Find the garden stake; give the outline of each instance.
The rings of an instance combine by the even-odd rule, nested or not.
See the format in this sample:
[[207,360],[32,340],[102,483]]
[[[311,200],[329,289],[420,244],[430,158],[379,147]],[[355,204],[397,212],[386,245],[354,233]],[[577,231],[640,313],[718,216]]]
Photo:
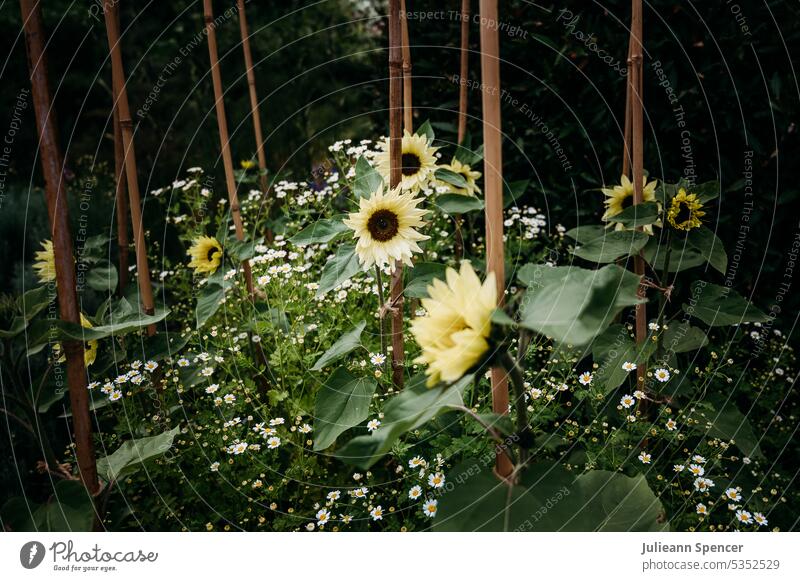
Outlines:
[[[60,318],[64,321],[80,327],[80,313],[77,294],[75,265],[70,229],[62,160],[52,115],[52,101],[49,88],[44,53],[44,35],[39,0],[21,0],[20,4],[25,35],[35,114],[40,146],[42,170],[45,182],[45,193],[50,225],[56,275],[56,289]],[[69,340],[62,343],[67,365],[67,379],[70,398],[79,475],[89,493],[94,496],[99,489],[95,456],[93,446],[86,371],[84,361],[84,348],[82,342]],[[54,470],[59,467],[49,467]]]
[[268,190],[268,185],[266,173],[266,161],[262,131],[259,110],[259,104],[257,96],[252,57],[250,46],[248,28],[245,11],[245,4],[244,0],[237,0],[241,35],[251,107],[251,116],[252,116],[259,170],[259,184],[262,191],[266,194]]
[[[119,37],[118,17],[114,11],[119,0],[104,0],[104,14],[112,66],[112,83],[116,109],[118,113],[124,151],[124,162],[133,232],[137,267],[138,282],[142,305],[145,313],[150,316],[155,313],[151,281],[144,234],[133,137],[133,124],[131,119]],[[147,334],[151,336],[157,331],[154,323],[147,327]]]
[[[482,82],[487,89],[482,94],[483,129],[484,139],[485,213],[487,271],[495,274],[497,288],[498,305],[502,305],[505,287],[503,235],[503,204],[500,95],[499,55],[499,39],[497,29],[485,24],[498,21],[497,0],[480,0],[481,21],[480,36]],[[492,406],[495,413],[508,414],[509,400],[507,374],[501,366],[494,366],[491,371]],[[513,471],[513,466],[504,453],[496,452],[496,474],[505,480],[510,477]]]
[[400,0],[401,9],[402,51],[403,91],[403,108],[404,130],[413,133],[412,81],[412,69],[406,5],[406,0]]
[[[632,20],[630,50],[630,60],[628,82],[631,109],[632,147],[632,179],[634,187],[633,205],[642,204],[643,176],[643,117],[642,70],[643,51],[642,42],[643,27],[642,22],[642,0],[632,0]],[[635,332],[637,345],[641,347],[647,339],[646,305],[643,301],[635,306]],[[634,272],[639,276],[643,276],[645,272],[645,263],[641,250],[634,258]],[[643,388],[646,376],[646,367],[642,365],[637,365],[637,387]],[[640,283],[637,292],[640,299],[646,299],[646,290],[644,285]]]
[[[389,0],[389,96],[390,118],[389,142],[390,162],[390,188],[399,187],[402,177],[402,137],[403,103],[402,88],[403,76],[402,71],[403,65],[402,50],[400,44],[402,33],[401,27],[400,0]],[[403,263],[399,260],[395,262],[391,278],[390,300],[393,308],[392,315],[392,379],[394,387],[401,390],[404,382],[403,291]]]
[[[459,80],[459,107],[458,130],[458,145],[462,144],[466,133],[468,94],[466,81],[468,77],[468,50],[469,28],[470,0],[462,0],[461,17],[460,73]],[[454,252],[456,261],[460,263],[464,253],[464,245],[461,216],[456,214],[454,218]]]
[[127,227],[128,215],[128,207],[127,194],[124,183],[125,178],[124,169],[124,148],[118,111],[116,105],[116,95],[112,96],[115,102],[113,114],[115,155],[115,203],[119,260],[119,274],[118,295],[123,296],[128,283],[129,243]]
[[[233,168],[223,95],[221,76],[218,59],[218,55],[212,4],[211,0],[204,0],[204,14],[206,35],[207,35],[216,110],[226,182],[232,218],[234,223],[236,238],[240,241],[244,239],[244,233]],[[251,302],[255,299],[251,268],[248,260],[243,260],[242,265],[247,289]]]

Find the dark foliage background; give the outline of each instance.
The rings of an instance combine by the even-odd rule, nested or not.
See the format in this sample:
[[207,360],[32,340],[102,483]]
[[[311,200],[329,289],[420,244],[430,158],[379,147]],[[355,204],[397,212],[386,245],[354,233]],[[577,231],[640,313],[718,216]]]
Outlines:
[[[794,2],[676,2],[656,0],[645,8],[646,60],[645,65],[646,167],[652,175],[674,181],[693,171],[698,182],[720,178],[724,195],[709,217],[739,266],[727,274],[738,288],[752,293],[763,308],[787,272],[787,251],[798,232],[797,138],[798,86],[792,59],[798,48],[800,6]],[[532,179],[527,195],[556,221],[570,227],[600,211],[598,185],[617,181],[621,162],[625,78],[619,70],[627,50],[628,1],[541,3],[514,0],[500,5],[505,173],[509,179]],[[270,170],[304,177],[335,137],[361,138],[386,130],[386,55],[382,2],[298,1],[247,3]],[[142,191],[163,186],[191,165],[216,166],[222,183],[207,49],[202,32],[202,1],[152,2],[121,3],[124,53],[132,108],[137,121],[136,141]],[[63,0],[49,0],[44,14],[49,36],[50,77],[69,170],[75,174],[73,189],[79,191],[86,180],[96,180],[91,216],[99,231],[112,226],[110,169],[114,157],[109,123],[110,75],[105,31],[97,5],[82,6]],[[459,29],[459,2],[409,1],[416,120],[432,119],[440,137],[455,139]],[[18,290],[35,246],[46,234],[44,209],[37,194],[27,197],[28,187],[40,185],[31,107],[22,110],[22,131],[16,136],[0,221],[2,253],[11,258],[0,266],[4,291]],[[236,13],[219,26],[218,35],[234,154],[237,160],[255,155]],[[29,86],[17,5],[6,3],[0,11],[3,55],[1,107],[4,126],[10,122],[20,90]],[[745,156],[752,152],[753,209],[749,223],[743,223]],[[478,23],[472,18],[470,79],[479,82]],[[470,131],[480,133],[480,89],[470,89]],[[217,17],[236,3],[215,2]],[[679,126],[675,109],[682,106],[684,126]],[[168,63],[183,53],[180,65],[171,70]],[[797,299],[783,309],[796,311]],[[661,77],[651,65],[661,62]],[[160,216],[146,216],[156,226]],[[142,117],[136,113],[152,101]],[[153,98],[161,77],[163,86]]]

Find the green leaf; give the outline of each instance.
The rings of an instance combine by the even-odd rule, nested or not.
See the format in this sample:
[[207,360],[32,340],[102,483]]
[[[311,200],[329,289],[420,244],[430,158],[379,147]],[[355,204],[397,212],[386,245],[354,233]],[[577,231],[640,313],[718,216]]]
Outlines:
[[355,166],[354,195],[358,198],[369,198],[383,185],[383,180],[379,173],[375,170],[365,157],[361,156],[357,161]]
[[545,264],[531,264],[529,263],[522,266],[517,273],[517,279],[521,284],[530,288],[541,288],[549,284],[560,282],[576,267],[566,266],[555,267]]
[[50,289],[46,286],[40,286],[26,292],[17,299],[17,305],[20,312],[26,321],[30,320],[47,307],[56,297],[55,291]]
[[432,126],[430,121],[426,120],[423,124],[419,126],[415,133],[417,135],[425,135],[430,145],[435,139],[435,134]]
[[12,498],[2,506],[2,520],[12,531],[45,532],[92,532],[95,516],[95,510],[92,499],[81,482],[76,480],[58,480],[53,489],[53,493],[44,504],[38,505],[19,497]]
[[699,201],[704,204],[718,197],[721,190],[719,181],[714,180],[697,185],[693,187],[687,187],[686,189],[687,193],[692,193],[696,194]]
[[632,205],[625,209],[620,213],[612,217],[608,218],[609,222],[621,224],[628,228],[634,228],[653,224],[660,218],[659,205],[654,202],[647,202],[636,205]]
[[218,310],[225,295],[225,289],[219,285],[207,283],[198,294],[196,307],[195,311],[197,328],[201,328]]
[[503,207],[506,208],[513,205],[518,204],[528,187],[530,180],[527,179],[523,180],[519,180],[511,182],[503,181]]
[[334,239],[340,234],[350,230],[340,219],[321,219],[305,228],[290,239],[290,242],[298,246],[305,246],[310,244],[325,243],[329,242]]
[[[251,259],[255,254],[255,246],[261,241],[247,241],[234,240],[227,242],[225,250],[235,262],[240,262]],[[221,272],[223,269],[217,269]]]
[[644,364],[643,357],[640,357],[635,343],[630,337],[630,333],[624,325],[614,324],[596,338],[592,345],[592,355],[598,366],[594,373],[594,384],[603,387],[605,394],[609,394],[623,383],[631,376],[636,377],[635,372],[628,372],[622,368],[623,363],[630,362],[640,365]]
[[595,224],[590,224],[588,225],[578,226],[566,232],[566,236],[567,236],[573,239],[580,245],[587,244],[596,239],[601,238],[609,231],[603,225]]
[[682,305],[684,312],[699,319],[710,326],[718,326],[735,325],[746,322],[761,322],[767,319],[766,315],[734,290],[702,281],[695,281],[691,286],[691,301]]
[[134,472],[149,460],[164,455],[172,446],[174,438],[180,431],[180,426],[155,436],[145,437],[124,442],[115,452],[98,460],[97,465],[98,474],[104,479],[109,482],[118,480]]
[[404,289],[404,294],[406,297],[419,298],[428,298],[428,293],[427,289],[435,278],[444,280],[447,267],[446,265],[438,263],[423,262],[415,264],[408,274],[409,280]]
[[586,344],[607,328],[611,322],[622,309],[640,303],[637,293],[640,278],[634,274],[616,265],[609,265],[597,270],[590,270],[574,267],[558,281],[548,284],[537,290],[529,289],[523,299],[521,325],[542,333],[560,342],[578,346]]
[[88,286],[94,290],[105,293],[113,293],[117,286],[118,282],[118,276],[116,266],[105,260],[99,261],[89,270],[85,281]]
[[482,210],[485,206],[483,200],[475,197],[459,194],[441,194],[436,199],[436,205],[441,211],[447,214],[461,214],[477,210]]
[[478,146],[476,149],[472,149],[471,142],[471,138],[468,134],[462,143],[457,146],[454,154],[454,158],[461,163],[471,166],[479,162],[483,159],[483,145]]
[[686,322],[677,322],[669,324],[661,339],[664,349],[669,353],[680,353],[692,351],[702,348],[708,343],[708,337],[701,329],[692,326]]
[[713,231],[703,225],[690,231],[687,237],[689,244],[699,251],[703,257],[705,261],[722,274],[725,274],[727,267],[727,255],[722,243]]
[[[707,261],[702,252],[689,243],[686,239],[681,239],[673,237],[670,242],[671,249],[669,259],[669,272],[680,272],[703,264]],[[666,245],[660,245],[659,240],[655,237],[651,237],[651,239],[644,248],[643,255],[646,261],[655,269],[659,271],[663,270],[665,266],[667,251]]]
[[341,336],[317,361],[311,369],[313,371],[320,371],[326,366],[340,359],[361,345],[360,337],[366,325],[366,321],[361,321],[352,329]]
[[369,435],[359,436],[351,440],[337,452],[337,457],[346,462],[357,466],[362,469],[368,469],[384,455],[389,452],[394,444],[402,435],[423,425],[440,413],[463,405],[462,394],[472,380],[472,374],[464,377],[453,385],[430,388],[425,387],[424,380],[413,386],[411,381],[402,392],[389,400],[384,409],[384,417],[380,428]]
[[691,425],[693,430],[704,434],[712,438],[718,438],[726,442],[733,442],[748,457],[760,459],[765,458],[759,447],[759,439],[755,434],[747,418],[739,411],[734,402],[717,395],[712,395],[705,400],[694,405],[694,410],[690,415],[692,420]]
[[610,263],[620,258],[635,255],[645,246],[651,237],[643,232],[631,230],[627,231],[609,231],[603,236],[578,245],[573,251],[574,255],[586,260],[599,263]]
[[377,385],[375,381],[365,377],[356,377],[352,375],[344,368],[340,367],[333,372],[317,394],[315,408],[314,431],[314,451],[320,451],[332,445],[340,434],[364,421],[368,417],[370,404]]
[[464,177],[460,174],[448,169],[440,168],[435,171],[434,177],[438,180],[447,183],[460,189],[464,189],[468,187],[468,185]]
[[466,461],[449,472],[447,479],[451,486],[441,497],[434,531],[480,531],[484,532],[515,531],[659,531],[668,529],[667,524],[662,524],[663,506],[648,486],[644,476],[629,477],[618,473],[596,470],[577,476],[555,463],[543,462],[532,465],[525,470],[518,484],[510,486],[498,480],[492,473],[493,457],[488,461]]
[[357,273],[361,270],[360,262],[356,254],[354,245],[346,245],[338,248],[335,255],[328,261],[323,269],[316,295],[319,298],[329,291],[337,287]]

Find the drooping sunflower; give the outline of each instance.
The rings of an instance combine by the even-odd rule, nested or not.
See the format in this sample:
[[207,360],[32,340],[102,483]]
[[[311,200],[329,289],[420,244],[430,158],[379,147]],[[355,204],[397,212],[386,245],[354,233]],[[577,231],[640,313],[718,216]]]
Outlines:
[[441,381],[449,382],[456,381],[485,358],[490,348],[491,316],[497,305],[497,293],[494,274],[490,273],[483,284],[468,261],[462,261],[459,273],[449,267],[446,272],[446,282],[436,278],[428,288],[429,298],[422,299],[422,305],[426,311],[426,316],[415,318],[411,324],[411,331],[421,348],[421,355],[415,359],[415,363],[427,364],[428,386],[432,387]]
[[196,274],[213,274],[218,268],[221,262],[223,254],[222,246],[215,238],[206,236],[199,236],[194,242],[192,246],[186,253],[193,258],[189,263],[189,267],[193,268]]
[[[416,191],[427,186],[437,168],[435,154],[438,148],[430,146],[426,136],[414,134],[405,131],[402,139],[401,152],[401,167],[402,177],[400,185],[402,190]],[[374,157],[376,169],[383,178],[385,183],[390,183],[390,169],[389,140],[385,139],[379,146],[380,150]]]
[[[89,340],[84,342],[84,363],[87,368],[95,362],[98,350],[98,340]],[[63,362],[66,360],[66,356],[62,351],[62,347],[60,343],[55,343],[53,346],[53,351],[59,362]],[[89,320],[81,312],[80,317],[80,322],[82,327],[90,330],[93,326]]]
[[672,198],[667,215],[669,223],[676,229],[687,231],[702,226],[701,217],[705,215],[705,211],[702,210],[703,205],[699,200],[696,194],[687,194],[684,188],[680,188],[678,194]]
[[[634,186],[632,182],[626,175],[621,175],[621,184],[608,188],[602,188],[601,191],[606,197],[604,203],[606,207],[606,211],[601,219],[607,222],[610,218],[619,214],[633,204]],[[657,185],[657,181],[647,182],[646,176],[643,176],[642,202],[657,202],[655,194]],[[652,225],[642,227],[644,231],[650,234],[653,233]],[[625,227],[621,223],[617,223],[615,229],[624,231]],[[660,221],[653,224],[657,226],[661,226]]]
[[34,270],[36,271],[37,277],[41,283],[48,283],[56,280],[56,273],[52,240],[46,240],[41,243],[42,250],[36,252],[34,256],[36,261],[33,265]]
[[416,207],[423,199],[417,198],[410,192],[402,192],[399,187],[385,193],[383,184],[368,198],[361,198],[359,202],[359,211],[349,214],[349,218],[342,220],[344,224],[354,231],[354,235],[357,239],[356,252],[365,271],[374,265],[381,266],[400,260],[410,266],[412,254],[422,251],[416,242],[430,238],[414,229],[425,225],[422,218],[428,211]]
[[463,195],[473,196],[474,197],[481,193],[481,191],[476,182],[482,176],[481,172],[472,170],[470,165],[462,163],[454,157],[452,161],[449,165],[442,165],[441,168],[449,170],[463,177],[467,185],[467,188],[459,188],[450,184],[442,184],[449,188],[452,193]]

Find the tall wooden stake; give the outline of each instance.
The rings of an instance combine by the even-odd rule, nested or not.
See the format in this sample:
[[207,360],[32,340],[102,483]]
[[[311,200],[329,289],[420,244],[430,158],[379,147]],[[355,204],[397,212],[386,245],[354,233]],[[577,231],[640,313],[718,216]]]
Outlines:
[[[118,292],[122,297],[128,284],[129,249],[128,226],[128,202],[125,184],[124,147],[117,103],[118,98],[112,81],[114,154],[115,170],[115,201],[119,266],[119,277]],[[119,14],[118,3],[114,3],[113,8],[117,29],[119,29]]]
[[[118,17],[116,11],[119,0],[104,0],[104,16],[112,64],[112,83],[114,90],[115,106],[118,113],[124,151],[124,161],[133,231],[139,288],[143,307],[146,314],[154,314],[154,304],[141,209],[133,135],[133,124],[131,118],[120,46]],[[148,334],[152,336],[157,331],[154,324],[147,327]]]
[[[80,312],[78,304],[73,248],[69,223],[67,199],[63,175],[62,159],[52,116],[52,104],[44,58],[44,35],[39,0],[21,0],[20,4],[25,35],[35,114],[41,153],[40,157],[45,184],[45,192],[53,246],[60,319],[80,326]],[[94,495],[99,489],[93,444],[83,344],[78,341],[63,341],[67,367],[67,378],[73,421],[78,469],[82,480],[89,493]]]
[[470,0],[462,0],[461,17],[460,75],[459,94],[458,143],[462,143],[466,133],[468,96],[467,87],[469,51],[468,52],[469,34]]
[[406,0],[400,0],[402,43],[402,62],[403,84],[403,122],[404,130],[413,133],[412,76],[412,69],[408,25],[406,7]]
[[256,149],[260,174],[259,181],[261,190],[266,194],[268,187],[268,183],[266,173],[266,159],[261,124],[252,56],[250,46],[248,28],[245,11],[245,4],[244,0],[237,0],[241,35],[251,107],[251,114],[253,123],[256,145]]
[[[634,187],[634,205],[639,204],[643,201],[643,124],[643,104],[642,85],[643,63],[643,19],[642,0],[632,0],[632,17],[630,59],[630,71],[628,76],[631,107],[632,153],[632,179]],[[646,306],[644,301],[635,307],[635,331],[637,345],[642,345],[647,339]],[[641,251],[634,259],[634,270],[637,275],[643,276],[645,272],[645,263]],[[637,379],[640,388],[644,386],[646,367],[640,364],[637,368]],[[638,296],[644,300],[646,293],[646,288],[641,284],[638,289]]]
[[[390,161],[390,188],[399,187],[402,177],[402,156],[403,86],[403,59],[401,45],[402,30],[400,10],[400,0],[389,0],[389,96],[390,118],[389,143]],[[403,265],[401,261],[396,261],[391,279],[391,303],[394,308],[392,312],[392,378],[395,388],[402,389],[404,382],[404,341],[403,332],[404,328],[403,313]]]
[[[229,201],[237,239],[244,240],[243,226],[235,181],[223,95],[221,76],[219,64],[212,4],[212,0],[204,0],[204,7],[205,29],[207,34],[213,86],[214,90],[216,111]],[[247,289],[251,299],[254,300],[254,290],[250,262],[245,259],[242,263]]]
[[[501,134],[499,48],[498,30],[486,23],[498,22],[498,0],[480,0],[481,27],[480,34],[482,83],[485,88],[482,94],[484,149],[485,214],[487,271],[495,274],[499,304],[503,304],[505,287],[503,228],[503,192]],[[492,404],[494,413],[508,414],[509,398],[506,372],[500,367],[494,367],[491,371]],[[496,473],[503,478],[508,478],[514,469],[508,457],[501,450],[496,453]]]

